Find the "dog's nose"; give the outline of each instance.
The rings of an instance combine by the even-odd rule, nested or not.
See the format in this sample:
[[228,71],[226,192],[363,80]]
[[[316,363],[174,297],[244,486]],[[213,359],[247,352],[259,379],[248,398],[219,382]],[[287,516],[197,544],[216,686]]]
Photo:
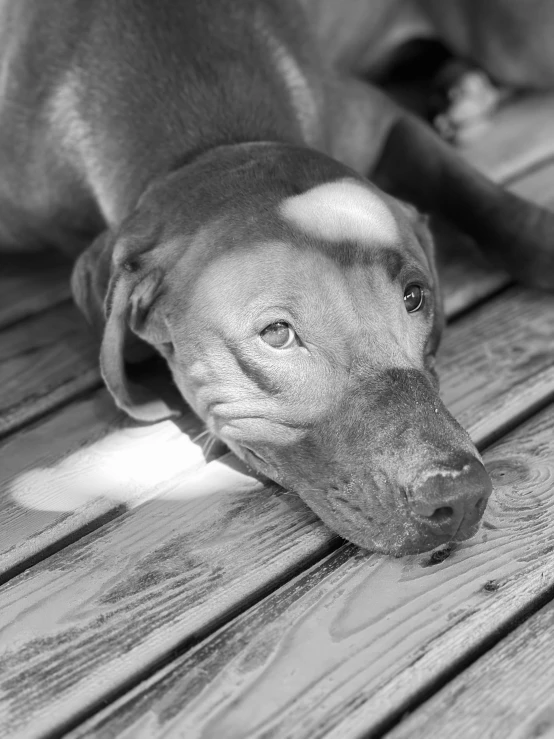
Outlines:
[[468,456],[458,460],[453,464],[438,469],[416,483],[412,489],[410,499],[411,508],[417,518],[425,527],[438,534],[449,536],[456,535],[458,539],[463,539],[473,534],[486,506],[487,501],[492,491],[492,484],[489,476],[484,467],[476,458]]

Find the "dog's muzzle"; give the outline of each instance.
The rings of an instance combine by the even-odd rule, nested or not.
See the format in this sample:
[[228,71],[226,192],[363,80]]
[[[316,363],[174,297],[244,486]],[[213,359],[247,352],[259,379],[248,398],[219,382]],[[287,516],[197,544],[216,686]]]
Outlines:
[[462,541],[475,534],[492,490],[492,483],[469,436],[445,408],[430,377],[418,370],[385,371],[348,393],[322,422],[293,447],[277,450],[264,449],[264,458],[273,457],[273,470],[287,470],[284,477],[278,473],[272,477],[290,489],[295,490],[328,526],[345,538],[365,548],[400,555],[428,550],[451,541]]

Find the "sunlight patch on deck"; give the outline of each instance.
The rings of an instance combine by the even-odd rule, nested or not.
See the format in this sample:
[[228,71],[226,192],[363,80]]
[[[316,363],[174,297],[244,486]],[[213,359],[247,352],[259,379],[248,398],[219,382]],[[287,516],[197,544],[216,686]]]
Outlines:
[[259,485],[258,481],[250,477],[240,462],[212,460],[207,465],[202,447],[170,423],[158,424],[155,434],[151,429],[131,428],[115,431],[84,449],[75,452],[52,466],[35,468],[16,477],[8,486],[12,498],[18,505],[30,510],[57,512],[73,512],[96,501],[105,500],[133,507],[153,497],[160,497],[171,500],[186,500],[205,497],[220,493],[222,487],[229,487]]

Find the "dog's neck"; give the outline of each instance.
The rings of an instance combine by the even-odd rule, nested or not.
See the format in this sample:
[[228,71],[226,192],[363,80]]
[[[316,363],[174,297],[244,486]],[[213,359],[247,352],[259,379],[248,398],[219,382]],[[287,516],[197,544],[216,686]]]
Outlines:
[[[96,269],[95,277],[101,281],[95,287],[95,293],[101,303],[115,270],[134,273],[145,265],[162,265],[165,274],[173,275],[178,265],[183,296],[188,292],[187,278],[191,280],[210,262],[234,248],[241,250],[246,245],[294,241],[297,235],[295,226],[282,217],[280,207],[284,200],[326,183],[357,177],[356,173],[337,161],[313,149],[274,142],[251,142],[211,148],[176,169],[153,180],[138,200],[131,214],[114,233],[106,247],[99,240],[97,262],[106,259],[105,270]],[[84,257],[80,263],[86,267]]]
[[[141,64],[149,74],[141,76],[141,68],[125,56],[129,51],[125,46],[119,50],[121,80],[107,80],[103,89],[89,85],[85,75],[78,72],[69,96],[66,92],[64,100],[74,100],[82,122],[80,136],[84,132],[81,157],[87,164],[86,176],[103,215],[110,227],[115,227],[126,217],[151,181],[175,168],[175,162],[194,160],[199,153],[221,146],[246,142],[273,141],[288,144],[324,148],[319,105],[321,96],[313,82],[308,80],[309,66],[296,58],[289,32],[274,28],[262,12],[263,7],[246,3],[239,15],[253,13],[249,19],[226,18],[230,6],[223,4],[216,28],[196,30],[211,41],[210,48],[200,49],[197,40],[179,38],[169,29],[163,29],[167,46],[164,56],[151,47],[151,38],[142,38],[142,28],[135,29],[143,48]],[[96,130],[104,130],[104,140],[94,147],[95,160],[87,163],[87,139],[96,139]],[[144,76],[151,80],[150,87],[143,84]]]
[[[339,162],[316,150],[277,141],[252,141],[235,144],[216,146],[177,161],[171,169],[151,181],[137,201],[131,220],[141,224],[136,249],[151,248],[163,240],[168,241],[180,237],[183,242],[204,229],[208,224],[232,219],[234,232],[240,232],[239,223],[245,223],[250,230],[258,220],[267,227],[272,223],[278,206],[285,198],[296,195],[327,182],[357,176],[355,172]],[[145,224],[151,224],[147,230]]]

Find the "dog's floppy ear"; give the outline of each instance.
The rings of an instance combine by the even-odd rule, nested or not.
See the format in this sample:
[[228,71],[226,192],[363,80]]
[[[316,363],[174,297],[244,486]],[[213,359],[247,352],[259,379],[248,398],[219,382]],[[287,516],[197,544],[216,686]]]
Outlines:
[[136,362],[141,361],[155,354],[154,349],[130,330],[130,326],[140,329],[144,324],[144,319],[155,297],[155,288],[159,284],[160,274],[154,271],[141,276],[116,265],[113,254],[116,249],[125,253],[125,237],[106,231],[98,237],[88,249],[80,255],[74,266],[71,281],[72,292],[76,303],[98,336],[102,338],[100,361],[101,370],[105,383],[118,406],[134,419],[147,422],[155,422],[179,414],[146,388],[130,381],[125,373],[125,361]]
[[71,279],[71,288],[75,302],[80,310],[99,338],[102,334],[105,323],[104,302],[111,274],[111,258],[115,239],[110,231],[105,231],[79,256],[73,268]]
[[126,374],[125,367],[126,341],[128,334],[130,321],[137,323],[144,323],[144,316],[154,298],[161,276],[159,270],[153,270],[141,279],[122,268],[116,268],[111,278],[105,302],[105,310],[107,319],[101,347],[100,364],[103,378],[117,405],[134,419],[145,422],[155,422],[180,415],[179,411],[172,408],[160,397],[151,392],[147,388],[130,381]]

